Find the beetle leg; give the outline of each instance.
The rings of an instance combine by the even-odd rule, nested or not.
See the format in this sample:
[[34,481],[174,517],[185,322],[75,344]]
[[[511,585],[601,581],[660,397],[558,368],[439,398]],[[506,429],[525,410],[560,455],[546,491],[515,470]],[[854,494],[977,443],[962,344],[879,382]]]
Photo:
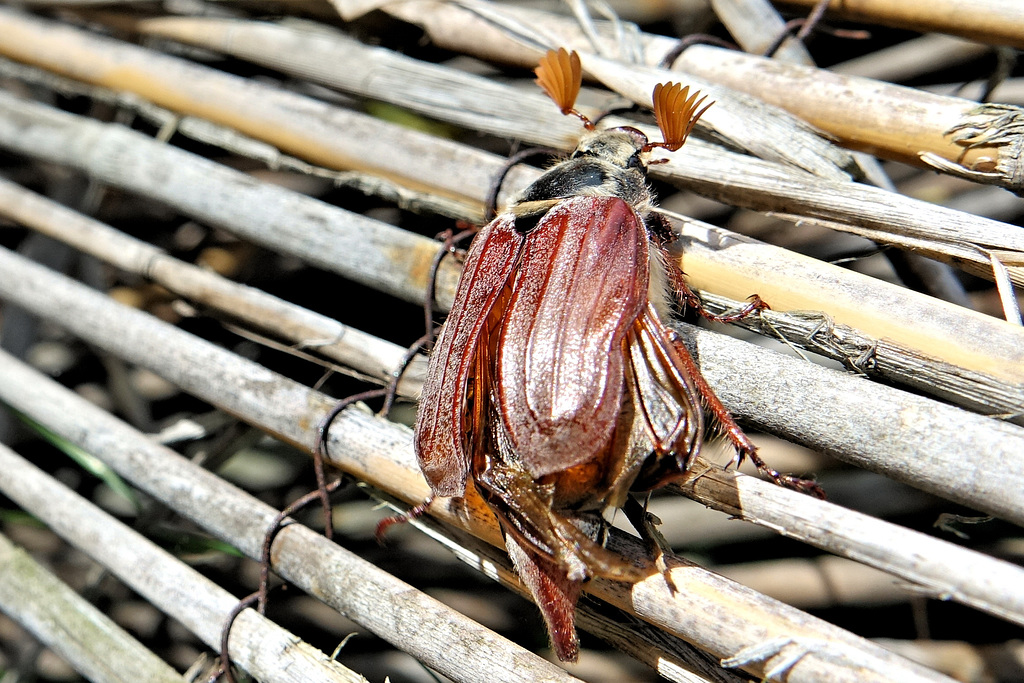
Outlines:
[[527,472],[503,438],[503,431],[489,431],[491,437],[475,450],[472,481],[500,523],[508,551],[518,573],[543,615],[556,652],[561,660],[575,661],[578,655],[578,643],[575,631],[575,606],[583,582],[596,575],[623,581],[637,581],[647,573],[624,561],[623,557],[604,548],[596,539],[600,538],[604,522],[598,513],[558,508],[555,498],[557,492],[555,484],[538,482]]
[[575,607],[583,583],[595,575],[621,580],[638,581],[645,573],[625,562],[621,556],[603,548],[595,539],[599,537],[603,520],[596,514],[553,509],[554,486],[538,484],[517,462],[505,462],[496,457],[478,455],[473,480],[478,490],[500,522],[507,549],[519,576],[530,592],[546,623],[556,655],[563,661],[576,661],[578,657],[578,640],[575,628]]
[[748,298],[749,303],[737,311],[723,315],[715,315],[707,310],[699,296],[689,285],[682,270],[678,266],[676,260],[667,247],[677,238],[668,219],[660,213],[653,212],[644,220],[654,245],[661,253],[666,267],[665,269],[674,298],[684,308],[691,308],[704,318],[714,322],[729,323],[741,320],[761,310],[770,310],[770,306],[755,293]]
[[684,273],[676,265],[665,249],[668,275],[673,293],[680,304],[693,309],[700,315],[709,321],[724,323],[736,322],[762,310],[770,310],[770,306],[755,293],[750,296],[746,305],[738,310],[724,315],[716,315],[708,311],[700,298],[687,282]]
[[375,530],[375,536],[379,543],[383,543],[384,537],[387,531],[392,525],[408,523],[417,519],[426,514],[435,497],[431,494],[426,500],[403,513],[390,516],[377,523]]
[[[667,467],[659,463],[657,468],[671,477],[671,470],[681,473],[687,470],[700,447],[703,431],[701,408],[701,394],[696,390],[692,368],[682,363],[676,348],[674,333],[661,322],[652,306],[648,304],[647,308],[638,318],[624,343],[624,352],[628,360],[629,374],[633,402],[642,416],[654,451],[659,454],[675,454],[674,462]],[[653,472],[648,466],[640,478],[646,480],[644,489],[656,488],[661,483],[655,483],[648,477]]]
[[481,495],[495,514],[505,533],[516,535],[520,543],[550,558],[566,572],[569,578],[581,581],[597,575],[618,580],[636,580],[643,575],[643,571],[624,562],[622,556],[605,549],[595,540],[600,534],[602,522],[597,514],[558,508],[553,499],[554,488],[538,483],[517,463],[505,462],[496,457],[482,456],[475,467],[473,479]]
[[642,506],[634,496],[629,496],[625,501],[622,507],[623,512],[630,523],[639,534],[653,557],[658,571],[664,578],[671,592],[676,592],[676,588],[669,573],[666,557],[673,555],[673,551],[665,538],[657,528],[661,521],[646,509],[650,497],[648,493]]
[[686,369],[695,387],[700,394],[706,408],[725,435],[732,443],[736,451],[736,455],[730,464],[738,467],[744,458],[748,458],[760,473],[778,485],[813,495],[824,500],[824,492],[815,482],[779,472],[768,465],[759,455],[756,447],[721,402],[703,376],[689,351],[674,332],[672,339],[683,365]]

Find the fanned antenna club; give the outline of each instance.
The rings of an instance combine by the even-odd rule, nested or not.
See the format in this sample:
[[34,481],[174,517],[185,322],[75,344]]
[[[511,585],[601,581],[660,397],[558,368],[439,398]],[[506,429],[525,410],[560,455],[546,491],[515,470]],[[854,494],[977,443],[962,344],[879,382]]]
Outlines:
[[658,83],[653,90],[652,100],[656,120],[664,138],[664,142],[648,144],[648,148],[662,147],[670,151],[676,151],[683,145],[698,120],[714,101],[700,108],[708,96],[700,97],[700,91],[695,91],[690,95],[690,88],[677,83]]
[[582,84],[582,70],[579,56],[575,51],[569,52],[560,47],[557,51],[550,50],[543,56],[535,70],[536,82],[555,103],[564,115],[573,115],[579,118],[588,130],[594,130],[594,124],[584,115],[573,108]]

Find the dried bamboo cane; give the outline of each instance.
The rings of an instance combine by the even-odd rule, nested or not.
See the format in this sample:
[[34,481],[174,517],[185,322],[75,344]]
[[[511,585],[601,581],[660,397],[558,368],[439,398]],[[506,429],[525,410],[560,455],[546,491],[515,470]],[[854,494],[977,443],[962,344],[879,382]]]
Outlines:
[[[200,305],[213,308],[230,318],[276,335],[291,342],[299,349],[309,348],[380,382],[388,383],[400,367],[406,349],[249,287],[234,283],[212,272],[174,259],[161,250],[0,178],[0,214],[112,264],[121,269],[150,279]],[[404,374],[398,388],[400,395],[414,398],[418,395],[425,370],[425,361],[421,358],[414,361]]]
[[[835,330],[833,334],[833,343],[848,345],[848,349],[841,352],[838,357],[849,359],[863,355],[864,351],[871,350],[871,343],[863,346],[866,342],[847,331]],[[770,330],[799,323],[801,319],[790,316],[779,316],[773,313],[765,313],[759,324]],[[72,243],[84,246],[88,243],[100,244],[104,241],[123,244],[126,238],[119,238],[114,234],[109,234],[109,228],[103,240],[98,240],[93,237],[86,238],[72,235]],[[885,352],[886,346],[882,345],[875,348],[876,355],[872,362],[877,364],[881,363],[886,372],[891,372],[890,365],[898,356]],[[809,317],[803,322],[807,323],[799,334],[813,339],[824,322],[819,318]],[[86,219],[64,209],[59,214],[64,218],[65,225],[74,226]],[[0,213],[17,216],[26,216],[30,222],[37,223],[38,221],[13,207],[0,206]],[[919,375],[930,367],[918,365],[915,369],[907,372],[907,376]],[[1020,405],[1021,401],[1019,396],[1015,398],[1007,397],[1007,405]],[[122,250],[123,254],[131,255],[132,249],[138,249],[137,245],[129,244],[130,248],[126,247]],[[978,382],[978,377],[958,380],[969,385]],[[87,223],[88,235],[96,235],[96,226]],[[127,266],[133,259],[120,258],[114,261]],[[829,352],[830,347],[822,342],[816,349]],[[370,355],[367,361],[371,366],[377,361]],[[102,255],[108,255],[103,250],[91,249]],[[962,391],[966,394],[970,392],[970,386]],[[150,249],[143,248],[143,252],[148,254]],[[216,286],[224,286],[214,281]],[[41,203],[37,200],[29,203]],[[21,195],[27,194],[22,190]],[[358,339],[363,336],[355,335]]]
[[[759,316],[741,321],[737,324],[838,361],[852,371],[874,377],[886,378],[898,384],[914,388],[983,414],[991,414],[1018,424],[1024,424],[1024,415],[1019,414],[1024,403],[1024,384],[1002,382],[984,373],[975,373],[937,358],[924,355],[909,347],[893,343],[887,339],[867,337],[850,326],[838,324],[826,315],[812,311],[792,310],[782,314],[772,311],[763,311]],[[738,305],[735,300],[704,294],[703,298],[706,308],[721,315],[736,309]]]
[[[342,549],[306,527],[291,522],[277,534],[272,555],[276,570],[297,585],[415,654],[430,653],[425,659],[456,681],[488,680],[509,682],[580,683],[554,665],[524,651]],[[10,357],[0,352],[0,373],[17,385],[29,382],[40,391],[29,403],[18,403],[38,420],[52,426],[162,502],[258,560],[265,529],[277,512],[240,490],[181,457]],[[740,679],[686,644],[656,630],[623,613],[617,620],[583,605],[580,616],[595,632],[658,670],[670,680],[685,683],[742,683]],[[485,561],[509,565],[498,575],[488,573],[521,593],[528,594],[511,569],[510,561],[491,547],[490,555],[474,564],[479,568]],[[104,550],[85,533],[79,533],[88,551],[101,556]],[[40,517],[60,516],[60,504],[69,495],[60,490],[62,497]],[[37,496],[18,499],[32,512],[41,504]],[[61,532],[82,530],[72,522],[59,524]],[[15,476],[27,468],[18,460],[14,460]],[[138,681],[138,671],[126,666],[133,678],[116,680]],[[441,536],[457,552],[470,552]],[[246,632],[233,635],[245,645]],[[450,637],[454,632],[462,639],[453,645]],[[71,499],[71,508],[83,507],[76,499]],[[466,542],[467,534],[461,534],[458,542]],[[325,582],[323,576],[332,576],[335,581]],[[13,477],[10,487],[22,480]]]
[[934,73],[981,56],[992,49],[988,46],[978,42],[941,34],[929,34],[924,36],[903,42],[889,48],[880,49],[866,55],[833,65],[828,69],[837,74],[894,82],[908,80],[927,73]]
[[[485,80],[422,64],[380,49],[370,48],[340,36],[252,22],[184,18],[140,21],[138,28],[148,33],[174,38],[275,66],[295,75],[312,78],[316,81],[405,106],[435,117],[497,133],[525,138],[544,144],[565,145],[567,139],[574,139],[576,131],[567,129],[565,120],[555,120],[549,125],[538,126],[538,120],[548,120],[552,107],[542,98],[529,94],[514,94],[523,109],[513,118],[506,103],[513,94]],[[635,101],[644,101],[651,84],[661,76],[653,74],[640,80],[637,66],[625,73],[608,62],[589,57],[586,65]],[[986,272],[991,262],[980,253],[960,248],[952,258],[971,263]],[[942,250],[930,250],[926,244],[916,241],[902,245],[943,258]],[[781,131],[774,131],[775,138],[790,140],[797,149],[806,144]],[[704,166],[715,164],[709,154],[701,160]],[[720,162],[729,157],[719,152],[714,156]],[[401,86],[410,82],[422,84],[415,88]],[[282,49],[267,51],[267,42]],[[329,64],[338,69],[324,70],[322,65]],[[831,196],[829,190],[821,188],[822,196]],[[270,59],[269,54],[287,55]],[[861,166],[872,160],[861,158]],[[743,172],[734,172],[735,177],[743,177]],[[753,125],[759,131],[764,125]]]
[[790,558],[732,565],[717,565],[715,570],[730,578],[789,604],[805,609],[826,609],[842,605],[863,607],[867,606],[904,603],[915,594],[914,587],[894,580],[891,575],[846,559],[829,556],[811,558]]
[[962,641],[916,640],[912,641],[880,638],[876,640],[885,647],[923,664],[931,666],[952,676],[963,683],[988,683],[993,680],[1003,683],[1015,683],[1024,669],[1024,644],[1019,640],[1012,640],[1002,644],[978,645]]
[[[325,179],[339,186],[345,186],[371,196],[376,196],[393,203],[400,208],[418,214],[432,214],[471,222],[484,220],[482,202],[472,203],[405,186],[392,179],[355,170],[336,170],[313,164],[283,153],[278,148],[232,129],[195,116],[184,116],[153,104],[125,91],[117,91],[61,76],[46,70],[0,57],[0,76],[66,95],[84,97],[138,115],[159,128],[156,138],[164,140],[174,133],[260,163],[275,171],[291,172]],[[379,134],[395,133],[395,128],[385,125]],[[517,174],[513,169],[509,183],[514,185]]]
[[[1015,0],[907,0],[899,2],[888,0],[831,0],[828,9],[842,18],[925,32],[932,31],[957,35],[995,45],[1010,45],[1024,49],[1024,7]],[[813,7],[817,0],[780,0],[780,4]]]
[[[664,678],[687,683],[742,683],[748,679],[745,674],[722,668],[718,658],[696,648],[686,653],[677,648],[669,654],[679,654],[678,659],[663,655],[654,659],[649,656],[650,643],[663,645],[669,638],[666,633],[624,611],[615,612],[612,619],[601,619],[602,615],[608,614],[609,607],[584,594],[577,606],[577,619],[579,627],[614,643],[618,649],[648,664]],[[422,517],[412,522],[416,527],[454,553],[458,560],[480,571],[527,598],[531,596],[517,577],[512,564],[505,551],[490,545],[460,530],[446,526],[429,517]],[[403,507],[395,507],[396,511],[404,511]]]
[[[878,282],[776,248],[738,239],[725,231],[679,218],[678,230],[684,237],[683,268],[703,290],[728,290],[736,301],[757,290],[779,310],[825,310],[816,320],[802,313],[805,324],[791,339],[815,350],[834,349],[829,354],[867,370],[878,369],[882,374],[993,412],[1016,413],[1021,402],[1013,358],[1023,345],[1011,335],[1019,330]],[[0,125],[0,143],[80,168],[105,182],[153,197],[241,236],[414,301],[422,301],[427,286],[425,261],[440,245],[275,187],[257,184],[245,176],[115,126],[108,126],[10,100],[5,121],[30,120],[28,128]],[[445,260],[438,292],[442,308],[447,306],[458,270]],[[777,319],[761,330],[773,335],[800,328],[797,319]],[[944,351],[949,369],[922,357],[919,347]],[[873,320],[863,301],[884,302],[884,315]],[[835,326],[846,323],[861,329],[860,338]],[[817,284],[809,290],[800,283],[810,276]],[[973,372],[986,368],[971,380],[957,375]],[[66,227],[77,226],[80,221],[68,220]],[[5,210],[16,216],[15,206]]]
[[[238,601],[210,580],[29,463],[4,446],[0,445],[0,468],[5,473],[0,482],[0,490],[59,534],[115,573],[121,580],[187,627],[210,647],[219,649],[222,625]],[[232,629],[236,636],[229,641],[232,660],[260,679],[272,683],[305,683],[312,680],[328,683],[365,683],[366,679],[351,671],[251,609],[246,609],[236,620]],[[129,671],[138,676],[133,664]]]
[[[340,273],[403,299],[419,302],[425,298],[430,266],[439,246],[437,242],[343,210],[277,186],[259,182],[249,176],[160,143],[116,125],[107,125],[88,119],[78,120],[92,130],[79,130],[61,142],[51,137],[49,141],[65,148],[49,147],[55,161],[73,164],[106,182],[128,188],[125,182],[134,177],[141,185],[133,189],[158,199],[188,205],[195,216],[211,224],[225,227],[281,253],[296,254],[312,265]],[[22,149],[32,156],[35,143],[50,147],[43,139],[49,137],[39,126],[45,122],[46,112],[65,118],[56,110],[27,103],[0,91],[0,99],[8,106],[0,126],[13,136],[6,140],[14,145],[24,122],[43,136],[22,137],[22,141],[36,140]],[[441,271],[437,291],[451,296],[457,275],[449,265]],[[218,200],[215,194],[202,189],[215,186],[231,193],[232,201]],[[245,211],[248,206],[260,206],[260,211]],[[104,138],[115,145],[104,150]],[[119,145],[110,135],[116,138],[127,135]],[[241,211],[248,214],[245,220],[239,220]],[[405,273],[419,274],[410,280]]]
[[[141,680],[157,683],[185,683],[185,679],[88,601],[38,563],[24,550],[14,545],[7,537],[0,535],[0,610],[31,632],[37,639],[59,655],[78,671],[95,683],[132,683]],[[0,443],[0,462],[17,462],[17,455]],[[10,474],[5,467],[5,482]]]
[[[125,269],[148,277],[198,303],[218,309],[253,326],[279,335],[300,346],[314,346],[318,351],[378,380],[388,381],[405,351],[398,347],[249,288],[234,285],[213,274],[169,258],[159,250],[0,179],[0,213]],[[1024,402],[1024,395],[980,373],[972,374],[934,359],[928,360],[899,346],[858,335],[854,329],[845,329],[822,315],[780,315],[772,311],[745,323],[765,334],[778,336],[839,360],[859,370],[878,372],[883,376],[933,392],[937,390],[946,398],[989,412],[1014,413]],[[399,388],[403,395],[417,396],[423,370],[422,358],[404,376]],[[733,302],[707,295],[706,302],[721,313],[732,307]]]
[[936,95],[919,90],[793,64],[785,64],[755,56],[708,46],[695,46],[682,54],[673,67],[746,92],[786,109],[797,113],[807,121],[836,137],[848,146],[887,158],[920,165],[923,154],[932,154],[961,168],[959,174],[979,182],[998,184],[1018,194],[1024,194],[1017,159],[1024,123],[1024,109],[1010,105],[980,104],[959,98]]
[[[554,118],[550,126],[537,123],[551,118],[551,101],[537,92],[515,92],[516,109],[507,107],[512,92],[492,81],[404,57],[392,51],[369,47],[343,35],[258,22],[196,18],[161,18],[140,22],[136,28],[147,34],[161,36],[231,54],[350,92],[398,104],[430,116],[493,133],[561,147],[573,145],[580,131],[576,121]],[[707,83],[696,82],[689,84],[704,91],[717,105],[702,116],[698,125],[708,127],[729,144],[766,159],[793,166],[832,180],[846,180],[851,162],[847,153],[819,137],[816,132],[780,111],[764,107],[760,102]],[[640,78],[634,66],[626,70],[614,63],[585,62],[584,67],[619,93],[643,106],[650,105],[650,93],[659,76]]]
[[[744,52],[755,54],[763,54],[786,28],[782,17],[777,13],[768,0],[712,0],[713,10]],[[812,67],[817,66],[808,50],[794,35],[781,43],[770,59]],[[892,185],[877,160],[864,153],[855,155],[857,163],[873,184],[889,189]]]
[[[1019,154],[1015,151],[1020,137],[1019,118],[1012,107],[998,106],[971,112],[980,114],[989,120],[977,121],[962,117],[953,128],[931,131],[935,135],[956,133],[953,140],[963,147],[950,150],[949,155],[956,154],[952,161],[933,151],[917,150],[920,161],[940,170],[979,181],[1003,185],[1020,191],[1016,170]],[[482,13],[477,5],[473,5],[475,12],[482,16],[468,17],[454,13],[447,7],[425,6],[421,4],[409,14],[404,8],[400,11],[403,17],[423,24],[443,42],[473,51],[478,48],[466,44],[440,22],[435,14],[459,20],[491,32],[493,40],[485,41],[489,53],[505,51],[519,56],[520,51],[510,47],[512,34],[525,43],[543,44],[543,39],[525,29],[522,22],[516,22],[515,11],[508,17],[508,12],[492,10]],[[1015,263],[1020,259],[1017,254],[993,250],[952,256],[941,249],[934,250],[919,241],[902,239],[903,246],[943,260],[958,261],[962,264],[981,263],[975,260],[980,256],[991,263],[1007,310],[1007,318],[1012,321],[1019,319],[1010,281],[1021,278],[1014,265],[1007,269],[1004,262]],[[965,166],[965,157],[973,152],[982,153],[990,148],[996,150],[998,163],[989,157],[979,158],[977,168]],[[562,42],[579,46],[583,33],[566,28],[564,21],[558,28],[571,38]],[[655,46],[656,39],[644,37],[644,42],[649,49]],[[881,231],[875,230],[871,236],[876,239],[884,232],[884,227]],[[593,72],[595,57],[590,57],[587,63]],[[691,176],[691,186],[700,187],[700,182]],[[823,188],[820,195],[835,198],[831,193]],[[664,46],[651,51],[661,54],[666,50]],[[622,87],[622,81],[615,81],[615,86]],[[502,49],[495,48],[495,44],[502,45]],[[870,165],[866,170],[872,176]],[[509,34],[503,37],[502,30]],[[525,31],[529,38],[521,34]]]
[[[62,27],[42,26],[34,21],[0,12],[1,23],[27,40],[17,43],[12,39],[0,45],[31,61],[45,62],[55,69],[77,73],[93,82],[124,86],[187,111],[210,117],[337,168],[352,164],[399,180],[414,189],[432,188],[436,193],[480,202],[480,198],[466,196],[467,188],[478,187],[480,175],[469,171],[476,163],[455,163],[459,153],[448,143],[392,127],[374,136],[378,124],[307,98],[303,98],[123,44],[117,44]],[[865,187],[822,180],[695,141],[656,173],[713,197],[751,208],[804,214],[863,226],[879,233],[907,231],[934,241],[932,252],[956,260],[981,276],[993,276],[989,251],[1005,260],[1010,279],[1024,283],[1024,271],[1015,263],[1024,235],[1023,231]],[[587,64],[621,85],[631,82],[629,70],[593,55],[585,57]],[[445,166],[425,163],[429,148],[438,148]],[[128,60],[139,73],[128,72],[121,64]],[[965,241],[975,243],[966,250],[953,248]],[[928,242],[915,241],[915,248],[927,248]],[[649,80],[658,76],[649,70],[643,76]]]
[[[774,41],[785,29],[785,22],[768,0],[710,0],[712,8],[719,20],[743,51],[755,54],[765,54]],[[813,60],[803,43],[795,37],[791,35],[778,46],[772,58],[786,62],[807,64],[813,66]]]
[[[872,350],[871,343],[861,349],[862,340],[840,330],[833,332],[833,343],[850,345],[845,347],[841,346],[840,357],[845,357],[850,360],[866,351]],[[781,426],[783,430],[803,440],[811,439],[814,445],[820,447],[827,442],[829,451],[850,453],[850,446],[835,440],[826,441],[818,437],[812,437],[799,426],[799,417],[793,424]],[[884,372],[893,373],[898,366],[899,355],[885,344],[879,344],[872,349],[879,354],[873,358],[865,357],[875,364],[880,364]],[[766,313],[760,324],[770,331],[798,324],[801,319],[796,317],[777,316],[773,313]],[[963,377],[953,373],[949,383],[951,387],[958,383],[969,385],[961,391],[965,394],[970,394],[973,386],[979,381],[978,377]],[[820,318],[807,317],[801,335],[813,338],[823,323]],[[919,376],[930,367],[922,364],[919,357],[915,365],[911,365],[904,375],[908,377]],[[1009,408],[1020,404],[1020,396],[1007,396],[1005,405]],[[764,387],[763,383],[758,383],[761,388],[750,392],[749,396],[758,396]],[[0,208],[0,212],[18,215],[17,211]],[[757,418],[757,409],[750,409],[745,411]],[[76,222],[72,213],[68,221],[70,225]],[[818,432],[828,432],[828,429],[818,428]],[[828,345],[818,347],[822,350],[828,350]],[[852,450],[856,452],[856,438]],[[753,365],[757,365],[757,360],[752,360]],[[909,455],[910,460],[915,456]],[[374,360],[370,358],[371,365]]]
[[[226,125],[255,138],[269,142],[282,151],[331,168],[369,170],[389,178],[401,179],[412,188],[424,188],[424,181],[415,179],[417,170],[449,180],[454,188],[462,184],[472,187],[474,172],[451,162],[444,169],[417,169],[409,164],[415,160],[417,143],[431,136],[415,135],[397,125],[385,126],[392,137],[386,142],[406,147],[407,153],[396,156],[380,151],[378,141],[379,131],[365,128],[374,119],[352,113],[311,98],[300,96],[126,43],[103,38],[65,25],[36,19],[6,8],[0,8],[0,29],[5,36],[0,53],[99,85],[129,92],[180,113],[191,114]],[[459,197],[458,190],[441,190],[442,194]]]
[[[558,667],[523,650],[341,548],[310,529],[292,522],[276,534],[272,555],[275,570],[296,585],[458,681],[503,681],[507,683],[581,683]],[[258,560],[266,528],[277,511],[165,448],[67,390],[27,368],[6,354],[0,354],[0,373],[17,384],[30,381],[40,392],[30,404],[18,403],[41,422],[57,428],[71,440],[176,511]],[[740,683],[744,679],[723,669],[704,653],[624,613],[617,615],[606,606],[600,611],[584,604],[580,609],[581,623],[615,646],[649,664],[669,680],[686,683]],[[501,572],[484,571],[525,596],[529,594],[513,572],[509,559],[492,547],[486,556],[479,553],[483,544],[473,539],[477,560],[471,564],[480,570],[487,562],[505,566]],[[463,556],[473,551],[458,544],[472,543],[467,533],[459,535],[457,544],[445,535],[433,534]],[[138,671],[126,666],[132,677],[126,680],[137,681]],[[232,636],[244,644],[246,635],[243,631]],[[38,502],[34,497],[25,507],[34,511]],[[101,555],[104,548],[89,547]]]
[[[713,0],[713,6],[717,15],[744,51],[763,55],[786,29],[785,22],[767,0]],[[900,256],[915,270],[927,272],[927,276],[921,278],[922,291],[966,307],[970,307],[969,301],[961,283],[949,265],[937,263],[920,254],[903,251]],[[780,61],[815,67],[814,59],[795,35],[779,44],[771,58]],[[895,191],[895,187],[877,159],[863,152],[855,152],[854,157],[865,178],[872,184],[887,190]]]

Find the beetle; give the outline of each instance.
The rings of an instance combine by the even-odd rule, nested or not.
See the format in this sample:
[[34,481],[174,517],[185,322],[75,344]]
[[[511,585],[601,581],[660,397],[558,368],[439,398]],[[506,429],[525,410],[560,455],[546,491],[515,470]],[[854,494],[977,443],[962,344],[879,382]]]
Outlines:
[[[573,611],[583,582],[595,576],[626,580],[637,577],[637,570],[601,545],[604,509],[622,506],[629,492],[649,491],[685,474],[700,449],[708,421],[720,426],[737,447],[738,457],[756,457],[756,449],[715,398],[685,346],[664,321],[671,315],[672,295],[690,305],[700,304],[667,254],[671,230],[655,218],[646,174],[653,149],[679,150],[709,104],[677,83],[658,84],[653,93],[654,112],[664,140],[654,143],[632,126],[601,131],[573,106],[582,83],[579,55],[562,50],[545,55],[536,70],[537,82],[564,114],[580,117],[586,130],[572,156],[545,172],[475,237],[467,256],[452,308],[430,357],[415,428],[416,456],[434,497],[461,497],[473,485],[499,520],[512,562],[541,609],[558,658],[575,662],[579,653]],[[802,482],[767,470],[781,484]],[[757,298],[744,311],[765,307]]]

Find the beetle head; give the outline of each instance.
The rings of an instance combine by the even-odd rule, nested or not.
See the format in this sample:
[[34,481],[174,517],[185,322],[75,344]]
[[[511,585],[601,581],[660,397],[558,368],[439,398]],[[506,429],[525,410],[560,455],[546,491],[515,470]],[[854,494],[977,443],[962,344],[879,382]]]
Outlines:
[[[649,153],[646,136],[638,130],[625,127],[606,130],[595,130],[584,135],[571,156],[544,173],[518,196],[513,209],[518,216],[537,218],[564,198],[584,196],[615,196],[621,198],[642,213],[646,213],[651,196],[646,180],[646,175]],[[517,228],[526,233],[534,223],[527,220],[517,222]]]
[[605,130],[596,130],[594,124],[583,114],[573,108],[581,86],[582,74],[579,55],[560,49],[546,53],[536,70],[537,82],[564,114],[579,117],[588,129],[569,158],[548,171],[518,196],[513,209],[519,218],[516,228],[525,233],[529,231],[540,216],[562,199],[577,196],[618,196],[643,215],[647,213],[652,197],[646,182],[646,174],[649,162],[650,152],[658,146],[673,151],[682,145],[697,120],[707,107],[700,108],[704,101],[678,84],[659,84],[654,91],[654,111],[664,138],[663,142],[651,142],[641,130],[627,126]]
[[591,157],[602,160],[622,169],[636,169],[645,172],[649,149],[647,136],[637,129],[630,127],[621,127],[612,129],[588,132],[580,140],[570,159]]

